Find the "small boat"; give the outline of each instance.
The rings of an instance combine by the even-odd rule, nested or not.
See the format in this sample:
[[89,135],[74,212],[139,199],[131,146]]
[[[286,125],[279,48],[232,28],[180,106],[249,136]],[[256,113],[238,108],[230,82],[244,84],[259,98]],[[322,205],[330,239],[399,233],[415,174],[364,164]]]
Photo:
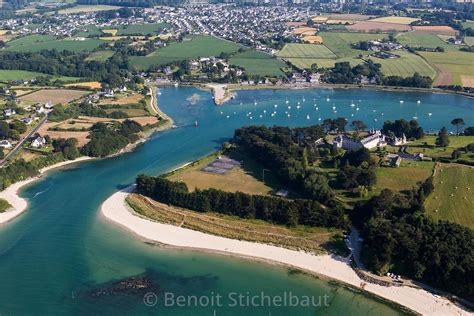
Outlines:
[[350,105],[351,107],[355,107],[355,105],[352,99],[351,103],[352,102]]
[[174,85],[174,87],[178,87],[179,85],[180,84],[176,82]]
[[320,116],[318,119],[318,121],[321,121],[322,120]]
[[308,115],[306,115],[306,119],[308,119],[309,121],[310,117],[309,115]]
[[432,115],[431,111],[429,114],[428,112],[428,116],[432,116]]
[[422,102],[419,100],[417,100],[417,104],[420,104]]
[[328,103],[330,100],[329,96],[326,100]]
[[319,110],[319,108],[317,107],[314,109]]
[[334,106],[331,108],[334,110],[336,110],[336,107]]
[[277,108],[279,106],[276,104],[275,103],[274,108]]
[[297,109],[300,109],[302,107],[299,105],[298,104]]
[[357,106],[356,111],[359,111],[359,108]]
[[401,105],[402,104],[405,102],[402,100],[399,101]]
[[198,128],[198,121],[196,119],[194,124],[196,128],[197,126]]
[[306,100],[304,96],[302,100],[304,103]]

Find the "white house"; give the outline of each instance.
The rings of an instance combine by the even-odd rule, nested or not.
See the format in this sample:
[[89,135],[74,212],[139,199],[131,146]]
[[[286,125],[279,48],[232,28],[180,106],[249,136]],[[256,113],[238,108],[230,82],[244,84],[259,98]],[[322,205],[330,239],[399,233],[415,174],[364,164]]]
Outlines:
[[31,143],[30,146],[36,148],[38,148],[44,146],[46,144],[46,140],[45,138],[40,136],[40,137],[35,138]]
[[49,110],[53,109],[54,107],[53,103],[50,101],[48,101],[45,105],[44,107]]
[[5,109],[4,111],[4,115],[7,116],[11,116],[16,114],[16,111],[13,109]]
[[7,149],[13,148],[12,147],[11,143],[7,140],[1,140],[0,143],[0,147]]
[[357,139],[349,137],[345,135],[339,135],[335,138],[333,142],[333,146],[349,151],[358,150],[364,147],[368,149],[374,148],[378,146],[382,146],[386,145],[385,135],[382,134],[380,130],[372,130],[370,135],[362,139]]

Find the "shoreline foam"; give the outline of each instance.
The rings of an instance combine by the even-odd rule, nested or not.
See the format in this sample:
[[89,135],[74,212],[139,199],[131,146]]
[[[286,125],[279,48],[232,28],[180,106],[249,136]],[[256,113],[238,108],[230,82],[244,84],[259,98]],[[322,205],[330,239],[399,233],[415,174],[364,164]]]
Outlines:
[[[359,289],[364,281],[360,279],[344,259],[334,257],[330,255],[318,256],[300,251],[296,251],[269,245],[236,240],[207,234],[200,232],[171,225],[164,224],[152,221],[134,214],[126,204],[125,198],[135,187],[131,186],[112,195],[101,205],[101,214],[108,220],[132,232],[138,236],[147,240],[175,247],[226,254],[276,263],[299,269],[345,283]],[[405,286],[401,287],[385,287],[375,284],[365,283],[363,290],[403,306],[417,313],[429,315],[468,315],[470,314],[445,298],[434,295],[424,290]]]

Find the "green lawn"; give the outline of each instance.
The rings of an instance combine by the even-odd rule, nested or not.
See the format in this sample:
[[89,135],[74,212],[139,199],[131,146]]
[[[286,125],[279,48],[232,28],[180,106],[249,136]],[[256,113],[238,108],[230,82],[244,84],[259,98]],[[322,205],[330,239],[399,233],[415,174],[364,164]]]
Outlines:
[[276,77],[284,75],[283,71],[281,69],[286,67],[286,64],[280,60],[269,55],[264,53],[249,50],[244,52],[233,55],[230,60],[230,64],[244,68],[247,74],[253,76],[253,75],[266,76],[272,76]]
[[95,61],[104,62],[108,59],[113,56],[114,52],[110,50],[101,50],[92,53],[85,59],[88,61]]
[[222,52],[231,53],[237,52],[242,47],[237,44],[210,36],[193,36],[182,42],[174,43],[166,47],[161,48],[146,56],[137,56],[130,59],[133,66],[138,69],[147,69],[151,66],[165,65],[173,62],[187,60],[201,57],[216,56],[220,55]]
[[116,36],[139,35],[153,35],[158,34],[165,28],[169,27],[170,25],[166,23],[151,23],[149,24],[138,24],[122,26],[118,28],[117,29],[117,33],[115,34]]
[[375,191],[379,192],[384,189],[390,189],[396,191],[400,191],[409,190],[417,186],[417,183],[425,181],[432,173],[434,163],[430,162],[408,161],[404,160],[399,167],[395,168],[387,167],[382,167],[377,169],[377,182]]
[[[421,139],[411,142],[407,144],[408,148],[408,152],[415,153],[421,152],[425,155],[432,157],[441,158],[450,158],[453,151],[458,148],[467,146],[469,144],[474,143],[474,136],[450,136],[449,139],[450,142],[448,147],[436,147],[435,142],[436,136],[429,135]],[[450,125],[449,128],[453,128]]]
[[36,72],[25,71],[19,70],[0,70],[0,81],[23,80],[28,80],[41,76],[51,76],[53,80],[58,80],[67,82],[70,81],[75,81],[81,79],[76,77],[56,76],[52,76],[47,74]]
[[435,220],[445,220],[457,223],[468,227],[474,230],[474,198],[472,194],[474,187],[474,169],[468,166],[453,164],[441,164],[437,170],[434,179],[435,190],[428,196],[425,203],[426,213]]
[[412,76],[416,72],[423,76],[428,76],[434,79],[436,72],[424,59],[417,55],[406,51],[395,51],[394,54],[395,54],[401,57],[397,59],[383,59],[375,57],[370,57],[374,62],[382,65],[382,71],[386,77],[392,75],[404,77]]
[[31,35],[8,42],[7,47],[5,50],[9,51],[30,52],[36,52],[42,50],[50,50],[54,49],[59,50],[67,50],[76,52],[85,50],[88,51],[93,50],[105,42],[97,39],[86,39],[82,40],[66,39],[56,39],[55,37],[43,35]]

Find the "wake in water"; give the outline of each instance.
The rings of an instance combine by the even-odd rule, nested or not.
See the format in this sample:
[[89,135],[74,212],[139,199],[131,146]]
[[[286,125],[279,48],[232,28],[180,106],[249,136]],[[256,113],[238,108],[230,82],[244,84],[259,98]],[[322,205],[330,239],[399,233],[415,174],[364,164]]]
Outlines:
[[49,187],[42,191],[35,193],[36,194],[32,197],[33,199],[42,194],[48,191],[51,187],[50,185]]

